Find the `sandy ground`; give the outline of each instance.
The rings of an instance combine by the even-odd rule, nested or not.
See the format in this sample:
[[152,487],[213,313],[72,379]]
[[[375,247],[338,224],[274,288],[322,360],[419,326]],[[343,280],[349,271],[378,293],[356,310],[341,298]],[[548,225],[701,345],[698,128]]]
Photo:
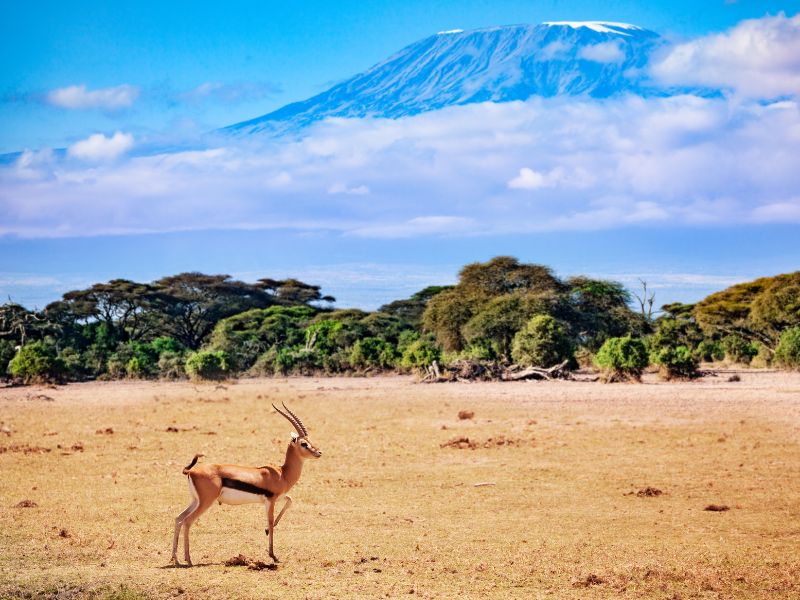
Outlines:
[[[463,598],[800,598],[800,374],[740,371],[741,382],[728,382],[729,372],[687,383],[604,384],[571,382],[420,385],[405,377],[265,379],[202,385],[187,383],[117,382],[0,389],[0,597],[195,598],[366,598],[389,597]],[[281,560],[276,570],[223,565],[234,555],[267,561],[263,506],[213,506],[192,529],[193,569],[169,566],[173,519],[188,503],[187,484],[180,470],[196,452],[205,452],[204,462],[281,463],[291,427],[269,405],[284,400],[304,421],[324,457],[308,463],[293,493],[294,505],[276,530],[276,552]],[[459,410],[474,411],[473,419],[458,419]],[[727,506],[725,512],[703,510],[711,504]]]

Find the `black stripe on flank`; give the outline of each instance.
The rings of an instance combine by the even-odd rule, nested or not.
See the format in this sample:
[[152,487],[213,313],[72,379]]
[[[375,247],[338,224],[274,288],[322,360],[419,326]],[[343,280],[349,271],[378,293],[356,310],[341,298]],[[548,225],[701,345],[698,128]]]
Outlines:
[[269,498],[273,496],[273,492],[239,480],[227,478],[222,478],[222,486],[225,487],[257,495],[263,495]]

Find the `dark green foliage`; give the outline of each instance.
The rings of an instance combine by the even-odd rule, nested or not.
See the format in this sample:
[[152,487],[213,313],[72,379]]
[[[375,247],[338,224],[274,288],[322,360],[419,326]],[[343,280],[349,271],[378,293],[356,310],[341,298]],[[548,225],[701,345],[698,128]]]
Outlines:
[[796,326],[785,330],[782,334],[777,348],[775,352],[774,360],[778,365],[792,369],[800,369],[800,326]]
[[379,311],[396,317],[403,322],[416,329],[420,329],[422,322],[422,316],[430,299],[442,292],[452,288],[452,286],[429,286],[411,296],[410,298],[403,300],[397,300],[380,307]]
[[604,378],[607,382],[623,380],[640,380],[642,373],[649,363],[647,348],[640,338],[625,337],[609,338],[599,350],[595,356],[595,363],[604,373]]
[[16,355],[15,344],[10,340],[0,339],[0,380],[4,377],[7,372],[9,362]]
[[220,320],[252,308],[261,308],[274,304],[273,298],[257,286],[234,280],[227,275],[207,275],[199,273],[185,273],[163,278],[155,282],[154,302],[160,318],[159,329],[168,333],[188,348],[197,350]]
[[520,330],[516,334],[513,340],[512,356],[516,363],[528,366],[550,367],[573,358],[573,346],[565,325],[549,315],[539,315],[534,317]]
[[107,372],[113,377],[147,378],[157,376],[159,355],[157,351],[149,344],[134,341],[118,344],[117,350],[108,357]]
[[693,354],[690,349],[683,345],[679,345],[674,347],[663,347],[651,353],[651,358],[652,362],[660,367],[660,373],[663,378],[668,380],[677,379],[689,379],[697,376],[698,360]]
[[635,313],[628,307],[632,297],[620,282],[597,280],[581,276],[568,279],[574,326],[581,344],[594,353],[608,337],[617,337],[632,333],[642,335],[648,332],[649,325],[640,314]]
[[368,368],[372,367],[382,369],[386,369],[394,367],[399,358],[396,348],[390,343],[375,337],[368,337],[359,340],[354,344],[349,355],[349,364],[353,367],[359,369]]
[[757,344],[748,340],[740,334],[730,334],[721,340],[722,347],[724,348],[726,358],[730,361],[742,364],[749,364],[753,358],[757,355],[759,349]]
[[320,286],[308,284],[295,279],[277,280],[269,278],[261,278],[256,285],[257,286],[275,299],[278,303],[286,305],[308,305],[314,302],[320,302],[331,303],[335,302],[335,298],[328,295],[322,295]]
[[37,341],[24,345],[11,360],[8,365],[8,371],[13,377],[21,379],[24,383],[30,383],[58,381],[65,375],[65,368],[63,362],[58,357],[54,348],[42,342]]
[[221,380],[227,377],[230,373],[228,357],[226,353],[222,351],[199,351],[188,355],[185,366],[186,372],[192,379],[201,380]]
[[695,354],[699,360],[707,362],[720,361],[724,359],[725,355],[725,351],[722,344],[716,341],[703,340],[698,345],[695,351]]

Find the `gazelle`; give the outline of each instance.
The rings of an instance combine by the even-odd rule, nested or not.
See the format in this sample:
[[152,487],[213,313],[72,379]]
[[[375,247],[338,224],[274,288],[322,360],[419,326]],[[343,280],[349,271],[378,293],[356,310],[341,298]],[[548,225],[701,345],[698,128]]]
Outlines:
[[[201,455],[195,455],[190,464],[183,469],[183,474],[188,476],[189,489],[192,499],[188,507],[176,517],[172,553],[172,563],[179,565],[176,553],[181,526],[184,532],[184,557],[187,566],[191,566],[189,539],[189,531],[192,524],[216,501],[227,504],[263,503],[266,507],[267,519],[266,532],[269,538],[269,554],[273,561],[279,562],[273,551],[274,529],[292,502],[287,493],[300,478],[304,460],[308,458],[319,458],[322,454],[308,438],[307,430],[301,421],[284,403],[285,413],[273,404],[273,408],[293,425],[297,433],[292,433],[282,466],[251,467],[226,464],[206,464],[193,469]],[[278,516],[274,517],[275,504],[285,496],[285,502]]]

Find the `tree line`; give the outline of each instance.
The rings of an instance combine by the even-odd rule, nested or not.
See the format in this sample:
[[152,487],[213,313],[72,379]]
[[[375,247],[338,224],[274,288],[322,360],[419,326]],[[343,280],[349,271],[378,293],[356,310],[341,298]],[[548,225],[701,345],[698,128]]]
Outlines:
[[648,366],[657,366],[664,378],[695,377],[701,362],[725,361],[760,366],[800,367],[800,272],[759,279],[712,294],[696,304],[670,304],[654,315],[652,293],[633,294],[618,282],[581,276],[558,278],[549,267],[502,256],[464,266],[455,285],[427,287],[408,298],[389,303],[374,311],[334,308],[335,298],[322,294],[320,287],[294,279],[261,279],[252,284],[226,276],[187,272],[146,283],[117,279],[70,292],[37,312],[11,302],[0,306],[0,373],[17,382],[131,378],[183,378],[216,379],[241,375],[337,374],[414,370],[466,361],[504,365],[591,367],[599,369],[606,380],[637,379]]

